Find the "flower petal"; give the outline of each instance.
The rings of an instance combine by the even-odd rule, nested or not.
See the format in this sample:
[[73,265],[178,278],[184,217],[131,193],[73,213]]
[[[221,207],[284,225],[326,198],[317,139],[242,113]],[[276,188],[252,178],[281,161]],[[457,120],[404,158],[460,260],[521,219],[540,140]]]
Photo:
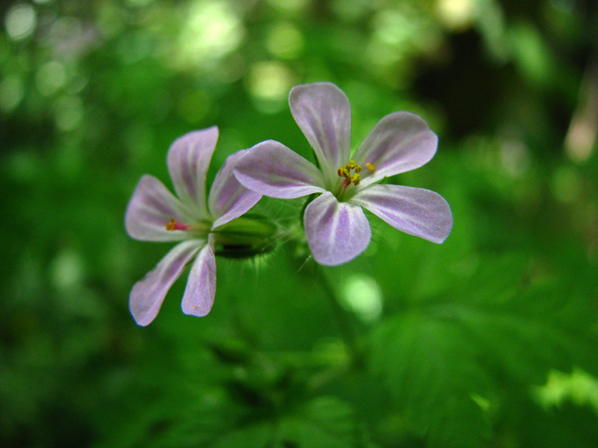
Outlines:
[[213,306],[216,288],[216,265],[214,252],[211,244],[209,242],[200,252],[196,258],[191,269],[182,301],[182,309],[185,314],[202,317],[208,314]]
[[170,147],[167,158],[168,168],[176,193],[183,203],[187,204],[194,214],[195,218],[199,220],[207,218],[208,214],[206,203],[206,175],[218,137],[218,128],[214,126],[207,129],[188,133],[177,139]]
[[150,175],[144,175],[140,180],[127,207],[125,218],[125,226],[128,233],[132,238],[144,241],[178,241],[188,238],[183,231],[166,231],[166,223],[170,221],[171,217],[180,222],[185,222],[190,220],[189,213],[183,204],[156,178]]
[[193,257],[205,242],[200,240],[189,240],[179,244],[169,251],[167,255],[160,261],[156,267],[141,280],[135,284],[130,294],[129,306],[130,311],[138,325],[145,326],[152,322],[158,313],[166,295],[171,286],[181,274],[187,264]]
[[[417,168],[425,164],[433,158],[437,148],[438,138],[429,128],[428,124],[418,115],[407,112],[395,112],[381,119],[357,150],[352,159],[363,166],[361,174],[361,185],[364,186],[375,182],[387,176],[391,176]],[[366,167],[367,163],[372,164],[375,170],[372,174]]]
[[235,175],[241,184],[257,193],[276,198],[289,199],[301,197],[314,193],[324,191],[324,179],[322,173],[315,165],[280,143],[272,140],[262,142],[247,150],[234,169]]
[[262,195],[246,188],[234,177],[233,170],[239,160],[247,151],[243,150],[235,153],[229,156],[217,174],[212,185],[209,196],[209,209],[213,217],[217,218],[213,224],[213,228],[224,224],[244,214],[256,204],[261,199]]
[[451,210],[449,205],[443,197],[433,191],[417,188],[387,184],[385,185],[374,185],[356,194],[351,200],[367,209],[395,228],[408,234],[417,236],[436,243],[441,243],[445,241],[452,229],[453,221]]
[[315,260],[322,265],[333,266],[345,263],[353,259],[363,252],[369,244],[371,237],[371,231],[369,223],[361,207],[349,202],[339,202],[331,193],[326,192],[310,203],[306,208],[304,216],[304,225],[308,244]]
[[344,92],[332,83],[315,83],[296,86],[290,91],[289,102],[292,115],[313,148],[319,161],[325,176],[329,180],[335,176],[338,168],[349,162],[350,150],[351,115],[350,103]]

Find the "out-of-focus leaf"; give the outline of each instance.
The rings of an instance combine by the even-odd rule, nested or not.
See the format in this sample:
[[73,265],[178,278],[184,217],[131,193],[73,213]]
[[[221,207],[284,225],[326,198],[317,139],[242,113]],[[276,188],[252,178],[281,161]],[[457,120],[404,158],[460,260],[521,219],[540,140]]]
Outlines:
[[279,425],[277,438],[281,443],[280,447],[331,448],[339,448],[355,446],[355,434],[352,408],[347,404],[333,397],[320,396],[298,408],[297,412],[282,419]]
[[269,423],[260,422],[238,429],[233,429],[223,432],[222,436],[218,437],[212,442],[207,445],[213,448],[238,448],[243,446],[261,448],[266,448],[271,445],[274,430],[273,425]]
[[413,425],[415,431],[425,434],[429,441],[429,446],[477,447],[490,433],[490,425],[487,412],[478,404],[491,398],[493,393],[491,379],[487,371],[477,361],[479,347],[471,343],[461,328],[436,316],[416,312],[395,317],[382,324],[373,334],[371,340],[371,361],[374,371],[380,375],[392,394],[397,407]]
[[490,432],[489,422],[501,403],[496,401],[499,389],[507,387],[522,391],[534,384],[544,384],[551,368],[569,372],[575,366],[582,366],[592,372],[596,369],[595,351],[598,346],[595,324],[594,300],[587,290],[590,280],[583,271],[572,274],[580,278],[559,278],[559,271],[547,277],[533,260],[521,254],[512,253],[481,259],[477,275],[467,284],[456,285],[454,293],[415,303],[401,313],[386,320],[371,334],[372,366],[385,380],[399,410],[425,434],[431,446],[474,446]]

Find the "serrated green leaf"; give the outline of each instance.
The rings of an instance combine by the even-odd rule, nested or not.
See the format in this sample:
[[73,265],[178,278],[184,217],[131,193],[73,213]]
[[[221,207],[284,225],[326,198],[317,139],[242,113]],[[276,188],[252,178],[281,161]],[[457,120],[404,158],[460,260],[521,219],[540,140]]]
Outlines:
[[392,394],[398,408],[412,424],[415,431],[425,433],[432,446],[446,446],[475,447],[489,435],[490,426],[485,412],[474,398],[479,397],[488,397],[492,390],[490,376],[476,361],[478,353],[461,330],[451,323],[430,315],[412,313],[398,316],[384,323],[372,334],[371,361],[373,370],[383,378]]

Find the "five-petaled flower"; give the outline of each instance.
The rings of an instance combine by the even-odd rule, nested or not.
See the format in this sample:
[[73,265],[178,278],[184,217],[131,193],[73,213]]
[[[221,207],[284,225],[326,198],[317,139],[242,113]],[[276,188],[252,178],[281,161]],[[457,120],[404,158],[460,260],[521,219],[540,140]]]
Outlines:
[[271,197],[289,199],[319,193],[318,197],[308,204],[304,213],[304,226],[308,244],[317,263],[331,266],[343,264],[355,258],[368,247],[371,237],[371,229],[362,206],[399,230],[441,244],[451,232],[453,220],[449,204],[437,193],[424,189],[377,183],[387,177],[418,168],[431,160],[436,151],[438,139],[421,117],[407,112],[396,112],[382,118],[351,157],[350,151],[351,111],[347,96],[335,85],[328,82],[295,86],[290,92],[289,101],[292,115],[314,150],[320,169],[279,142],[270,140],[258,144],[246,152],[233,172],[244,186],[258,193]]
[[258,202],[261,195],[245,188],[236,179],[232,172],[235,164],[245,151],[240,151],[230,156],[217,174],[206,201],[206,175],[218,137],[218,128],[212,127],[207,129],[186,134],[175,141],[169,149],[167,161],[169,171],[178,199],[155,177],[146,175],[141,178],[127,207],[125,223],[128,234],[137,240],[152,241],[180,242],[160,261],[158,265],[133,287],[130,296],[130,310],[137,324],[144,326],[152,322],[156,316],[170,287],[181,274],[187,264],[195,257],[188,279],[182,302],[183,313],[198,316],[208,315],[214,302],[216,282],[215,245],[222,241],[221,230],[234,220],[244,214]]

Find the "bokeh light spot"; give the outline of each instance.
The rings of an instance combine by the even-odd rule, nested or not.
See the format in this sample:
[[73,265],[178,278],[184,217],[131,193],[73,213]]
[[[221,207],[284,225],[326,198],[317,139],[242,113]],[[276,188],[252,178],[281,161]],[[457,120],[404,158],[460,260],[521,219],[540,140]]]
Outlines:
[[14,40],[22,40],[32,35],[36,27],[37,19],[35,10],[32,6],[25,4],[20,4],[12,7],[6,14],[5,21],[6,30],[9,36]]
[[292,24],[284,22],[281,22],[274,25],[269,31],[266,40],[266,47],[271,54],[282,59],[294,59],[301,55],[304,44],[303,34]]
[[66,71],[63,65],[55,61],[51,61],[41,66],[36,73],[36,85],[41,94],[45,96],[49,96],[53,94],[65,84],[67,77]]
[[443,25],[452,30],[464,30],[470,27],[475,17],[476,11],[476,4],[475,0],[438,0],[436,7],[436,11],[439,18]]
[[241,21],[235,12],[227,3],[220,1],[212,1],[210,2],[196,2],[191,5],[186,22],[183,25],[178,47],[180,62],[184,65],[195,65],[210,67],[213,63],[236,50],[241,43],[245,35],[245,31]]
[[294,77],[290,69],[278,62],[260,62],[251,66],[249,73],[249,91],[255,102],[257,107],[262,111],[268,113],[274,113],[286,107],[287,96],[294,82]]
[[364,274],[355,274],[349,278],[342,288],[341,296],[345,305],[359,316],[363,321],[368,322],[376,321],[380,316],[382,312],[382,302],[383,302],[381,289],[375,279]]
[[51,275],[54,286],[59,289],[67,289],[79,284],[82,282],[84,274],[83,259],[78,253],[70,249],[68,249],[61,252],[53,261],[51,267]]
[[374,33],[377,38],[382,42],[398,46],[403,45],[411,40],[417,29],[417,24],[403,13],[399,11],[384,10],[377,14],[373,21]]

